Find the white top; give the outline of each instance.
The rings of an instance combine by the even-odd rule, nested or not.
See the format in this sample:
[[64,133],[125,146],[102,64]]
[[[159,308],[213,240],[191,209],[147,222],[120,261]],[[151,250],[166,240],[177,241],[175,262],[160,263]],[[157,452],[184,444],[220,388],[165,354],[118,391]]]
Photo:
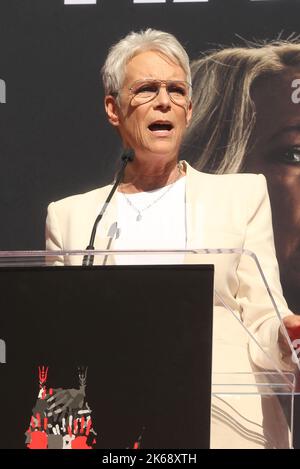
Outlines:
[[[156,190],[131,194],[117,193],[117,233],[114,245],[114,249],[126,250],[129,249],[155,249],[159,250],[164,249],[186,249],[186,222],[185,199],[185,191],[186,177],[183,177],[172,184]],[[122,264],[134,263],[141,264],[182,263],[185,254],[155,256],[146,254],[133,257],[124,255],[118,256],[117,263]]]

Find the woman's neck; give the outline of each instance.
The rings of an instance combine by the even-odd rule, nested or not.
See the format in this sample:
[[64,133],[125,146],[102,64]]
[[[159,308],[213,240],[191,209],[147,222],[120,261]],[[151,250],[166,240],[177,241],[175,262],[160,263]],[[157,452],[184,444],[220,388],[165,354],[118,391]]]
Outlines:
[[127,166],[123,180],[118,189],[119,192],[132,193],[144,192],[154,190],[166,186],[175,182],[185,175],[185,166],[181,163],[173,162],[164,166],[146,167],[143,165],[135,165],[131,163]]

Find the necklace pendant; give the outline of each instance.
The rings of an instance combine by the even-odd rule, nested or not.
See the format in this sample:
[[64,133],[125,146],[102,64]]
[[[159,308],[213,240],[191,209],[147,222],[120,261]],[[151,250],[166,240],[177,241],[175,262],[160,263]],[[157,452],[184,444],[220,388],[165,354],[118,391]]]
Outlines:
[[138,213],[137,218],[136,216],[136,221],[141,221],[142,217],[141,213]]

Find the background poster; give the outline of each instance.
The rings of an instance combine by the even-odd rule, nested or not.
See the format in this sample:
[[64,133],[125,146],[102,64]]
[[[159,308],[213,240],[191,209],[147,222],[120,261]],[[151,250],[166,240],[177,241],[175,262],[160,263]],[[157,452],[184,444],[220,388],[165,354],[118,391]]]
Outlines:
[[[103,93],[99,73],[109,47],[130,31],[151,27],[173,33],[184,45],[191,58],[196,59],[203,53],[220,45],[244,44],[245,40],[267,40],[299,33],[300,0],[136,0],[10,0],[0,0],[0,213],[1,219],[0,250],[44,249],[44,227],[47,205],[68,195],[87,191],[110,182],[121,150],[119,139],[106,120],[103,107]],[[285,225],[287,235],[293,231],[291,245],[294,281],[300,281],[300,207],[294,217],[296,221],[293,226]],[[290,183],[299,186],[298,193],[294,193],[294,205],[300,198],[300,163],[295,162]],[[300,313],[300,294],[290,293],[294,311]],[[288,284],[285,293],[289,302]],[[299,120],[294,124],[300,126],[300,106]],[[278,200],[287,194],[281,193]]]

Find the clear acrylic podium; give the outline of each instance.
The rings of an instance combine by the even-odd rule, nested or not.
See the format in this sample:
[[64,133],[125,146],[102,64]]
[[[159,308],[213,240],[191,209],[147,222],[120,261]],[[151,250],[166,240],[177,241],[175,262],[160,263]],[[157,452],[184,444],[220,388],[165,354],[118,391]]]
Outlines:
[[[296,384],[296,376],[299,370],[297,357],[282,322],[276,298],[268,282],[268,277],[262,270],[258,261],[253,253],[234,249],[219,249],[165,250],[148,251],[144,250],[130,251],[26,251],[0,252],[0,268],[9,268],[15,266],[54,266],[75,265],[83,269],[82,264],[84,256],[88,254],[95,265],[109,265],[113,264],[128,265],[150,264],[163,265],[178,265],[186,263],[197,264],[213,264],[215,268],[214,327],[213,344],[213,362],[211,396],[211,448],[293,448],[293,438],[294,398],[299,393]],[[291,351],[291,358],[286,359],[282,366],[280,359],[267,349],[256,332],[243,321],[233,301],[228,299],[226,282],[224,278],[224,266],[237,265],[243,255],[251,265],[252,275],[256,275],[257,288],[261,289],[270,311],[268,319],[273,327],[281,328]],[[5,355],[2,349],[2,358],[2,362]],[[254,306],[249,304],[250,309]]]

